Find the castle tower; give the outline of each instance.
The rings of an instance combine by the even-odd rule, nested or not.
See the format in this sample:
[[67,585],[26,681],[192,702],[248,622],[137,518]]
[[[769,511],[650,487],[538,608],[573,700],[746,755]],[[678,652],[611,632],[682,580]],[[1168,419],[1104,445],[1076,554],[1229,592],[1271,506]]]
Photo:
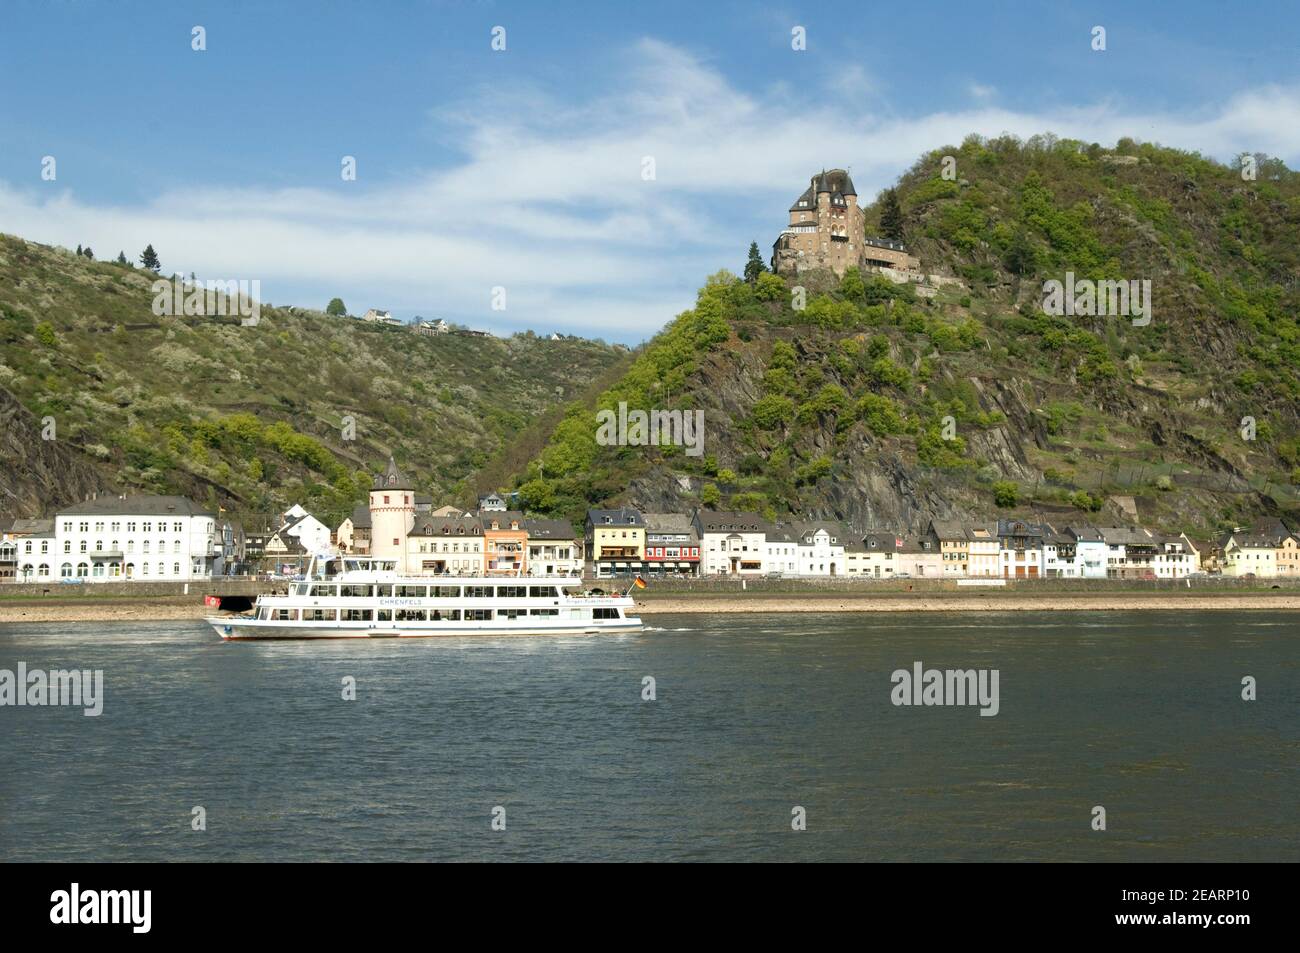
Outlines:
[[386,473],[375,477],[369,496],[369,507],[371,515],[371,554],[377,559],[395,559],[397,572],[406,572],[407,535],[415,523],[414,486],[397,468],[391,455]]

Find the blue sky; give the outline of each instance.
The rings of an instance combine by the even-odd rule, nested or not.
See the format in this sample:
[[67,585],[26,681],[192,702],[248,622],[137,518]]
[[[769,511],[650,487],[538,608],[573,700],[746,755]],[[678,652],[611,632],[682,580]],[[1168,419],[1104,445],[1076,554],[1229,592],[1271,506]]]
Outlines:
[[[926,151],[975,134],[1047,132],[1110,144],[1124,134],[1227,159],[1244,150],[1300,160],[1300,16],[1284,3],[912,3],[880,16],[861,4],[739,3],[229,2],[6,2],[0,39],[0,230],[54,245],[90,244],[101,258],[156,245],[166,271],[260,281],[266,301],[319,307],[338,294],[355,314],[373,306],[496,330],[560,330],[635,344],[690,305],[704,277],[722,267],[740,270],[751,239],[767,252],[809,175],[823,167],[850,166],[865,203]],[[344,155],[357,158],[356,181],[339,176]],[[790,49],[794,26],[806,28],[807,50]],[[195,25],[206,28],[206,51],[190,49]],[[494,26],[505,27],[506,51],[490,49]],[[1106,51],[1091,49],[1091,30],[1106,28]],[[58,162],[55,181],[40,178],[45,155]],[[495,286],[506,288],[506,310],[490,309]],[[641,178],[646,155],[655,157],[655,180]]]

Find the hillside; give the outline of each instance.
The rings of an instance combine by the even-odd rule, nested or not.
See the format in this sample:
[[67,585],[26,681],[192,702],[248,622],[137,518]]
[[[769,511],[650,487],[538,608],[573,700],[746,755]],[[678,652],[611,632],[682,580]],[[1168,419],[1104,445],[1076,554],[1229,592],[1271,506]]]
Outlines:
[[[570,407],[537,459],[516,473],[515,480],[532,509],[576,516],[589,504],[621,502],[655,510],[718,506],[846,520],[856,526],[922,529],[929,519],[1035,515],[1057,522],[1133,522],[1203,533],[1261,514],[1295,514],[1300,473],[1300,242],[1300,177],[1273,160],[1260,160],[1257,180],[1194,154],[1121,140],[1114,149],[1042,136],[1027,141],[970,139],[925,155],[898,182],[905,241],[926,272],[957,279],[927,298],[875,275],[804,275],[808,306],[795,311],[787,282],[767,274],[751,285],[723,272],[710,278],[693,309],[682,314],[642,351],[628,372],[591,404]],[[705,455],[692,458],[676,448],[597,446],[593,411],[622,401],[632,408],[699,408],[705,410]],[[1065,280],[1067,270],[1080,279],[1152,280],[1151,323],[1136,327],[1129,317],[1051,316],[1040,308],[1046,279]],[[880,226],[880,204],[865,209],[868,235]],[[956,159],[956,181],[941,176],[944,155]],[[1255,418],[1254,439],[1242,439],[1242,418]]]
[[[335,522],[363,497],[370,477],[390,453],[430,494],[469,501],[478,470],[530,423],[629,359],[626,351],[601,342],[568,338],[553,342],[528,333],[506,339],[452,335],[432,337],[296,308],[263,306],[258,326],[241,327],[238,318],[158,317],[152,313],[151,273],[0,234],[0,412],[17,423],[7,429],[1,515],[32,516],[105,487],[187,495],[240,514],[275,512],[296,501]],[[41,418],[54,417],[56,441],[40,441]],[[345,416],[354,419],[355,439],[344,439]]]

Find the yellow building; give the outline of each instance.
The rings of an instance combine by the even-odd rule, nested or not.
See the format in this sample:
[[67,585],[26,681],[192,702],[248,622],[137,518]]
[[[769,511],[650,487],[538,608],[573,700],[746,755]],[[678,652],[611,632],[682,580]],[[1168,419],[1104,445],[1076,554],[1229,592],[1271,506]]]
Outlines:
[[644,570],[646,531],[644,519],[638,510],[628,508],[610,510],[592,509],[588,511],[585,527],[587,557],[595,576],[604,577],[634,575]]
[[1002,575],[1000,567],[1000,544],[996,524],[966,524],[968,564],[967,575],[971,577],[998,577]]

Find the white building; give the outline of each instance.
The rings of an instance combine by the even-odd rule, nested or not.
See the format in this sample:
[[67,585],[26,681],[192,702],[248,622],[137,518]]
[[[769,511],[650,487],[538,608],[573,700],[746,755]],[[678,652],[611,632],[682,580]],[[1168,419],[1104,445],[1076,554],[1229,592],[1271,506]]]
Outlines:
[[50,521],[18,521],[33,524],[49,524],[14,538],[17,548],[16,581],[191,581],[211,578],[219,549],[215,515],[180,496],[137,495],[116,497],[103,497],[64,508]]
[[695,513],[693,520],[701,542],[702,575],[762,575],[765,571],[766,537],[764,520],[756,514],[734,511],[710,511],[700,510]]
[[582,575],[584,561],[582,547],[572,526],[565,520],[531,519],[524,522],[523,527],[528,535],[528,553],[526,561],[530,575]]
[[1178,536],[1164,536],[1159,539],[1160,548],[1154,561],[1154,571],[1157,578],[1179,579],[1200,571],[1199,554],[1196,549],[1183,534]]
[[767,527],[765,534],[764,563],[765,571],[769,574],[793,577],[800,575],[800,548],[798,536],[790,529],[778,525]]
[[799,576],[833,576],[844,575],[846,558],[844,544],[841,538],[842,529],[832,522],[813,521],[794,524],[794,528],[797,535]]
[[1100,531],[1094,527],[1067,527],[1064,532],[1075,539],[1075,553],[1074,562],[1077,578],[1106,578],[1108,574],[1109,548]]
[[283,522],[277,533],[283,537],[287,536],[296,539],[308,554],[322,553],[331,550],[331,531],[329,527],[317,519],[300,505],[296,504],[282,515]]

